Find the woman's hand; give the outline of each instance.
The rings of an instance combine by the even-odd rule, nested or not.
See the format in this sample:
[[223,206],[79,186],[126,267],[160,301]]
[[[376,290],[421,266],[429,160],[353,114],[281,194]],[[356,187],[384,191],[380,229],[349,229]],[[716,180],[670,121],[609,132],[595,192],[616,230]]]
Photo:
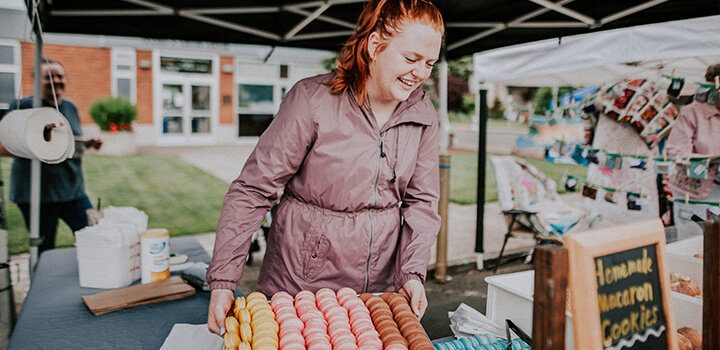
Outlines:
[[216,289],[211,292],[211,297],[209,306],[208,319],[207,323],[209,331],[222,336],[224,332],[224,324],[226,316],[234,301],[233,291],[222,289]]
[[425,290],[423,284],[419,280],[411,279],[405,283],[399,292],[407,298],[410,302],[411,308],[418,318],[421,319],[425,312],[427,308],[428,304],[426,295]]

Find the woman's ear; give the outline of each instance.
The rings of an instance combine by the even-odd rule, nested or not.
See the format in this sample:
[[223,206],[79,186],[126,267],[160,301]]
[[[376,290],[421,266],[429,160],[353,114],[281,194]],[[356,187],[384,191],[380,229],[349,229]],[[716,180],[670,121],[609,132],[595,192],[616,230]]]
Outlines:
[[367,43],[368,47],[368,54],[371,61],[373,61],[374,60],[380,46],[381,41],[380,40],[380,35],[375,31],[369,35]]

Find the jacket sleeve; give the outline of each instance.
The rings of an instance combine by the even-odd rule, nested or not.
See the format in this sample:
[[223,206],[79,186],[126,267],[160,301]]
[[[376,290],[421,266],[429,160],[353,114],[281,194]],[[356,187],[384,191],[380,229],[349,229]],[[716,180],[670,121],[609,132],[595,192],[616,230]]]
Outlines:
[[[438,122],[436,119],[431,125],[425,126],[421,140],[414,173],[408,184],[401,206],[403,221],[394,275],[394,283],[397,291],[409,280],[414,279],[419,280],[424,283],[427,272],[427,267],[431,258],[431,250],[440,227],[441,220],[437,210],[437,203],[439,199],[438,128]],[[437,114],[428,100],[428,107],[435,114]]]
[[259,228],[265,215],[278,196],[278,192],[296,172],[314,141],[315,133],[310,117],[311,113],[306,89],[302,82],[295,85],[286,95],[277,114],[266,131],[260,137],[257,145],[245,164],[238,178],[233,181],[224,199],[217,230],[212,260],[208,268],[206,279],[212,289],[235,289],[242,276],[253,233]]
[[696,138],[695,132],[698,126],[697,123],[698,121],[691,105],[686,107],[681,109],[677,119],[672,129],[665,146],[670,157],[687,157],[689,153],[694,152],[693,146]]

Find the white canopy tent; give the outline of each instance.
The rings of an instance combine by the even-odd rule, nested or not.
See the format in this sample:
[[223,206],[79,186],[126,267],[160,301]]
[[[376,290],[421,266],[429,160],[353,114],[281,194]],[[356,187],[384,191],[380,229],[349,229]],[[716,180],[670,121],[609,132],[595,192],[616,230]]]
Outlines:
[[564,86],[581,87],[597,85],[627,77],[658,78],[663,75],[679,77],[685,78],[687,86],[694,82],[704,82],[704,73],[708,65],[720,62],[720,40],[717,36],[720,31],[720,15],[654,24],[551,39],[486,51],[474,54],[474,70],[476,81],[480,83],[498,83],[511,86]]

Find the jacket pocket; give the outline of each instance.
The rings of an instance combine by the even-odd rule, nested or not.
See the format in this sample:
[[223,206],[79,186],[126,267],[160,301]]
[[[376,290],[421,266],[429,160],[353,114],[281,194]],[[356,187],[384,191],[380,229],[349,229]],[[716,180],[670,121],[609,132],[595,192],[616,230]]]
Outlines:
[[330,241],[324,234],[320,235],[312,235],[311,233],[304,243],[303,252],[305,262],[303,272],[303,277],[309,282],[316,278],[325,260],[325,258],[330,248]]

